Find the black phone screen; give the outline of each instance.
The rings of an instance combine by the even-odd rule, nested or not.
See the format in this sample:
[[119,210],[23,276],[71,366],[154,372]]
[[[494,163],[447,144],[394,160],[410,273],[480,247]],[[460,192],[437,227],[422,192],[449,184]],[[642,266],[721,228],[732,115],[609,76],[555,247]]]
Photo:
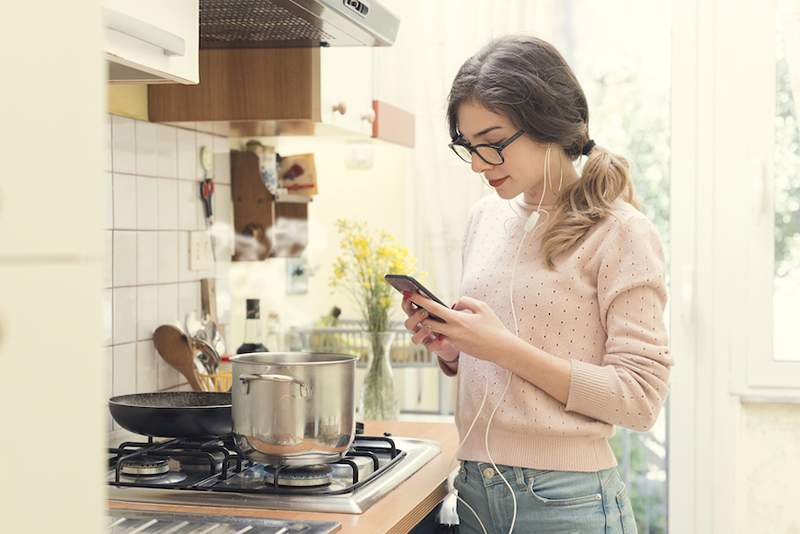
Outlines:
[[[397,274],[387,274],[383,277],[389,284],[402,293],[406,291],[411,292],[415,292],[433,300],[443,306],[448,307],[428,289],[413,277],[407,275]],[[444,323],[444,320],[437,316],[430,314],[430,318]]]

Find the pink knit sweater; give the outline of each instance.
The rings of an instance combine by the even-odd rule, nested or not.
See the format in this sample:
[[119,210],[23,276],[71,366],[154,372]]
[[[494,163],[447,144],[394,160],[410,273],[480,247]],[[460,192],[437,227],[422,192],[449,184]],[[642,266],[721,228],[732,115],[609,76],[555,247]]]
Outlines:
[[[515,375],[490,427],[489,446],[495,463],[548,470],[595,471],[617,465],[608,441],[617,425],[639,431],[649,430],[656,420],[667,392],[671,364],[663,316],[666,302],[665,262],[659,237],[652,223],[630,204],[617,199],[609,216],[594,225],[572,249],[557,258],[555,271],[547,270],[541,251],[541,227],[530,233],[520,254],[514,278],[514,298],[520,338],[555,356],[571,362],[571,381],[566,406],[527,381]],[[518,197],[510,202],[493,195],[481,199],[471,210],[463,246],[461,294],[487,302],[511,332],[515,332],[508,293],[513,259],[523,233],[523,225],[533,207]],[[459,459],[489,462],[483,441],[487,421],[507,382],[506,369],[461,352],[456,365],[440,362],[443,372],[458,379],[457,425],[462,439],[479,408],[488,378],[489,392],[485,407],[461,450]],[[538,226],[546,221],[543,213]]]

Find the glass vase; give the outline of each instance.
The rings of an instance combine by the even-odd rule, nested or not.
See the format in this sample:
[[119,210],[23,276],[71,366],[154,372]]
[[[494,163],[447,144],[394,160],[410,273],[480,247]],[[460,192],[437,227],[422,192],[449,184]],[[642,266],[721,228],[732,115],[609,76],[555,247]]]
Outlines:
[[369,332],[370,346],[370,358],[362,389],[362,394],[360,403],[362,418],[366,420],[392,420],[397,419],[399,412],[399,407],[394,385],[394,380],[390,358],[390,350],[396,334],[395,332]]

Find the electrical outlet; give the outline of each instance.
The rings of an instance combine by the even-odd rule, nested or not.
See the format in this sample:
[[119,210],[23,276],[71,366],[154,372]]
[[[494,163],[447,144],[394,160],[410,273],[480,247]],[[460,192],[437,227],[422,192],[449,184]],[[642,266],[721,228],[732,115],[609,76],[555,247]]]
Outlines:
[[213,270],[214,266],[213,249],[210,233],[205,231],[190,232],[190,255],[189,269],[193,271]]

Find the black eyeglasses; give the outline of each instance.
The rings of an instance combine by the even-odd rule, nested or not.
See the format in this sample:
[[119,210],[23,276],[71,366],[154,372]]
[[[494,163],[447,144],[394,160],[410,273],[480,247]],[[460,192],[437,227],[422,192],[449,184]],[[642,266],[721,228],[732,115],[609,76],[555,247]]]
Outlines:
[[472,163],[472,153],[477,154],[485,163],[496,166],[504,163],[504,158],[501,152],[523,134],[525,130],[519,130],[506,140],[499,144],[486,144],[470,145],[464,138],[459,136],[448,145],[459,158],[468,163]]

